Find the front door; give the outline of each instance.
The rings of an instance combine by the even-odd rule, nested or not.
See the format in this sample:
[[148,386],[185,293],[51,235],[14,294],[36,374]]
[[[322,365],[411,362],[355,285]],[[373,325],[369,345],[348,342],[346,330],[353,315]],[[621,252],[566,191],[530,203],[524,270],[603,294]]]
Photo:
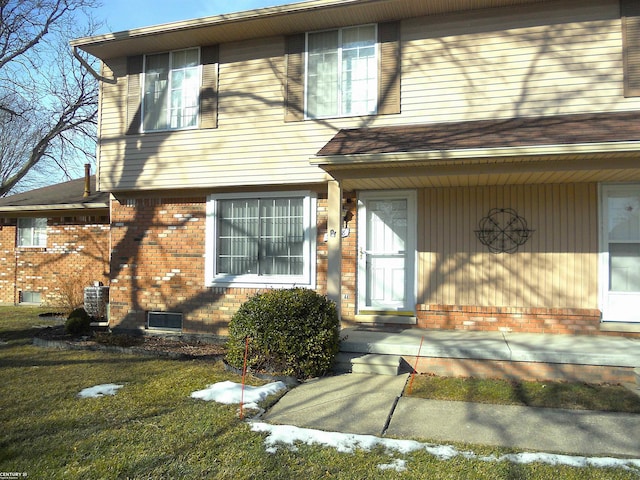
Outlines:
[[374,314],[413,313],[415,308],[416,208],[416,197],[414,191],[386,191],[384,192],[364,192],[360,194],[358,205],[358,280],[358,310],[360,314]]
[[604,321],[640,322],[640,185],[609,185],[602,187],[602,205],[601,272],[601,301]]

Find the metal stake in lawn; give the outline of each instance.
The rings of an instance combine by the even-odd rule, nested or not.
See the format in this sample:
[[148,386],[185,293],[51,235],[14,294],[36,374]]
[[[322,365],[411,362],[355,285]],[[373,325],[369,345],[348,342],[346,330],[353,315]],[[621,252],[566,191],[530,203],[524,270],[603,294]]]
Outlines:
[[417,365],[420,355],[423,342],[424,338],[424,336],[422,336],[420,344],[414,365],[414,366],[413,370],[411,374],[411,378],[408,387],[408,394],[410,395],[412,391],[412,385],[417,369]]
[[245,337],[245,349],[243,365],[242,374],[241,391],[240,410],[239,414],[241,421],[243,418],[244,394],[245,384],[247,365],[248,347],[250,339],[249,337]]

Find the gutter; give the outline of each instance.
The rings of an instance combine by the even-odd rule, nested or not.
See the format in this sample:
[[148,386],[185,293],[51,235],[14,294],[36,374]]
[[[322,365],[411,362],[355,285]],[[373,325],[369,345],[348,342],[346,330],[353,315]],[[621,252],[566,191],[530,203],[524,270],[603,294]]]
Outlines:
[[183,31],[197,28],[210,27],[263,19],[330,8],[355,4],[377,3],[383,0],[309,0],[286,5],[267,7],[188,20],[166,23],[145,27],[75,39],[70,42],[74,49],[80,46],[91,46],[121,40],[126,40],[158,34],[164,34]]
[[26,212],[55,211],[82,210],[99,209],[108,209],[109,205],[106,203],[75,203],[73,204],[41,205],[19,206],[12,206],[0,207],[0,213]]

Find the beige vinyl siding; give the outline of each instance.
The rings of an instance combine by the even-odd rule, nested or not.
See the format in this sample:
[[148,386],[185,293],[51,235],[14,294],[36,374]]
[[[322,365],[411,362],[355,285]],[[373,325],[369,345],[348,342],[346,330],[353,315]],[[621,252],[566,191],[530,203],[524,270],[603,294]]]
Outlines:
[[[218,119],[218,129],[155,133],[123,137],[121,128],[126,102],[126,59],[109,62],[117,77],[117,85],[103,83],[100,154],[101,166],[101,188],[112,190],[201,187],[205,188],[242,186],[253,187],[322,183],[329,178],[320,168],[309,164],[309,159],[341,128],[455,121],[523,116],[640,109],[640,99],[623,97],[621,18],[617,1],[569,0],[507,10],[495,9],[471,13],[419,18],[403,21],[400,26],[402,63],[401,114],[291,122],[285,122],[285,37],[275,37],[220,45]],[[436,180],[447,187],[449,180],[443,176]],[[370,180],[369,188],[380,188],[376,180]]]
[[[477,305],[525,307],[597,308],[597,186],[593,184],[554,184],[550,185],[525,185],[509,187],[469,187],[425,189],[419,192],[419,242],[419,303],[453,305]],[[527,221],[528,227],[534,231],[530,239],[514,253],[490,253],[474,234],[480,221],[493,208],[512,208]]]
[[[447,19],[416,19],[403,23],[404,60],[413,58],[416,69],[403,69],[403,112],[408,116],[423,114],[425,109],[431,113],[429,121],[469,120],[490,117],[508,117],[638,108],[638,102],[631,104],[623,99],[622,36],[618,2],[569,1],[562,8],[528,7],[514,13],[491,16],[489,11],[470,22],[468,15],[451,16]],[[454,36],[450,32],[466,32]]]

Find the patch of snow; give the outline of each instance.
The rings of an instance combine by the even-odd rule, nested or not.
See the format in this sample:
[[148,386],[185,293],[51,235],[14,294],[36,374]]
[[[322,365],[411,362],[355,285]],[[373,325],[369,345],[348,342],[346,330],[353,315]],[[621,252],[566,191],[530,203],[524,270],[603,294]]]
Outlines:
[[397,459],[392,462],[388,464],[381,464],[376,467],[381,470],[395,470],[399,472],[403,472],[407,470],[406,464],[406,460]]
[[[382,446],[389,454],[396,452],[406,454],[414,451],[423,450],[442,460],[446,460],[459,456],[469,459],[475,459],[488,462],[499,462],[506,461],[522,464],[537,462],[553,465],[563,465],[573,467],[621,468],[640,472],[640,459],[622,459],[607,457],[590,457],[563,455],[544,453],[526,453],[509,454],[498,456],[480,456],[470,451],[461,451],[451,445],[437,445],[408,440],[389,439],[372,436],[322,431],[285,425],[272,425],[261,422],[251,422],[251,431],[266,433],[265,444],[267,452],[274,453],[282,446],[295,452],[295,443],[301,443],[335,448],[338,452],[347,453],[352,453],[357,449],[369,451],[375,447]],[[406,469],[406,462],[397,460],[389,464],[379,465],[380,469],[402,468]]]
[[102,384],[91,387],[83,389],[78,395],[78,397],[83,398],[96,398],[101,397],[107,395],[115,395],[119,389],[123,387],[123,385],[111,384]]
[[287,387],[282,381],[274,382],[258,387],[245,385],[243,395],[241,385],[230,381],[225,381],[210,385],[205,389],[191,393],[192,398],[200,399],[206,401],[213,401],[225,404],[239,404],[242,400],[246,408],[258,408],[257,402],[264,400],[270,395],[277,393]]

